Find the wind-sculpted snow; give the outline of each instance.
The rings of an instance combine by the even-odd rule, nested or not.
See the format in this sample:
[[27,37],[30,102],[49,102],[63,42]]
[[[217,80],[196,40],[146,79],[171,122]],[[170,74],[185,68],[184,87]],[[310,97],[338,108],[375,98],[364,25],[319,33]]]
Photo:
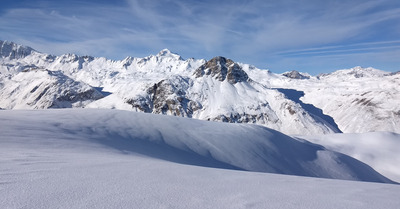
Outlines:
[[10,111],[1,110],[0,121],[2,129],[2,143],[20,143],[33,146],[48,146],[57,149],[61,146],[76,148],[80,150],[91,149],[114,149],[119,152],[139,154],[153,158],[192,165],[198,165],[211,167],[241,169],[251,171],[340,179],[391,183],[391,181],[378,173],[367,165],[348,156],[328,150],[321,146],[304,141],[300,141],[278,132],[261,126],[241,124],[231,124],[202,121],[190,119],[113,110],[102,110],[77,109],[73,110]]

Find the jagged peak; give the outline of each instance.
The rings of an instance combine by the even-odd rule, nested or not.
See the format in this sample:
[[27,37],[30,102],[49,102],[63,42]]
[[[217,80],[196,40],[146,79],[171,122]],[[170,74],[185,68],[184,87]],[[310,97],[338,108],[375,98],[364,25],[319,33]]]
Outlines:
[[197,69],[194,73],[194,74],[196,78],[201,77],[205,75],[209,75],[220,81],[224,81],[226,78],[229,83],[234,84],[238,82],[242,82],[250,80],[247,74],[244,70],[243,70],[241,66],[230,59],[221,56],[217,56],[208,61]]
[[27,56],[34,52],[35,50],[30,47],[25,46],[17,44],[13,42],[8,41],[4,41],[0,40],[0,56],[3,57],[7,57],[11,59],[22,58]]

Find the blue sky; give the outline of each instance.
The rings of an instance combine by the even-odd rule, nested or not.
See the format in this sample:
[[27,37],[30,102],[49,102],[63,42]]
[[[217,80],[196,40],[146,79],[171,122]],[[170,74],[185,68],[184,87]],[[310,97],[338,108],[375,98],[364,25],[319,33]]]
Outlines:
[[272,70],[277,73],[294,70],[316,74],[355,66],[372,67],[388,71],[400,71],[400,1],[396,0],[307,0],[286,0],[276,1],[262,0],[226,1],[206,0],[202,1],[174,0],[108,0],[2,0],[0,10],[0,40],[7,40],[30,46],[39,51],[57,55],[68,53],[75,53],[79,55],[103,56],[112,59],[122,59],[127,56],[142,57],[157,53],[165,47],[187,59],[191,57],[209,59],[215,56],[224,56],[239,62],[252,64],[259,68]]

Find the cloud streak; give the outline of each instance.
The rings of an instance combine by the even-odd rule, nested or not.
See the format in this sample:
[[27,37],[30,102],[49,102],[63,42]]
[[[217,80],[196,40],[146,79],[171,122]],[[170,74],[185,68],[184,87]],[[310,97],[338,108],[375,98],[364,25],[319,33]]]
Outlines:
[[[283,62],[298,64],[298,68],[305,66],[303,61],[299,61],[298,56],[312,63],[317,55],[364,53],[367,57],[369,52],[386,53],[396,52],[400,35],[400,3],[394,0],[356,1],[336,1],[330,0],[321,2],[316,0],[302,1],[286,0],[277,2],[256,0],[238,1],[188,1],[152,0],[146,1],[132,0],[120,1],[117,5],[109,1],[52,1],[40,0],[6,5],[0,12],[0,39],[6,39],[24,44],[29,44],[33,47],[45,52],[58,54],[71,52],[120,59],[126,56],[144,56],[155,53],[164,48],[168,48],[179,53],[183,56],[209,59],[214,56],[223,55],[238,61],[255,64],[260,67],[269,66],[273,70],[282,71],[286,65],[278,65]],[[385,66],[391,70],[400,65],[396,63]],[[388,42],[385,44],[372,45],[380,42]],[[349,61],[343,60],[343,65]]]

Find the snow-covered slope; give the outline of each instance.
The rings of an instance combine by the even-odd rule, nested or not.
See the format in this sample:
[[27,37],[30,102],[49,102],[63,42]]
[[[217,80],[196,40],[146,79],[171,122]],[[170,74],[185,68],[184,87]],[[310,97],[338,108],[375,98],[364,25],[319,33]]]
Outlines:
[[[281,168],[279,172],[308,170],[314,173],[354,179],[362,177],[383,180],[380,176],[360,162],[343,155],[327,150],[320,146],[297,140],[260,126],[208,122],[174,117],[110,110],[72,109],[68,110],[0,110],[0,177],[0,208],[166,208],[300,208],[397,208],[400,203],[398,196],[400,189],[399,185],[325,179],[242,171],[237,166],[249,168]],[[297,166],[289,168],[286,165]],[[233,166],[225,162],[237,165]]]
[[19,143],[31,144],[34,148],[35,144],[47,144],[54,147],[60,146],[59,141],[66,146],[81,146],[83,142],[81,149],[91,144],[96,147],[102,146],[111,147],[120,151],[140,154],[165,160],[189,164],[210,165],[214,167],[245,169],[244,170],[296,175],[339,179],[381,182],[391,182],[365,164],[345,155],[328,150],[321,146],[304,141],[300,141],[276,131],[260,126],[245,124],[234,124],[211,122],[174,117],[113,110],[75,109],[58,110],[14,111],[1,110],[0,121],[2,129],[2,143],[14,143],[14,139]]

